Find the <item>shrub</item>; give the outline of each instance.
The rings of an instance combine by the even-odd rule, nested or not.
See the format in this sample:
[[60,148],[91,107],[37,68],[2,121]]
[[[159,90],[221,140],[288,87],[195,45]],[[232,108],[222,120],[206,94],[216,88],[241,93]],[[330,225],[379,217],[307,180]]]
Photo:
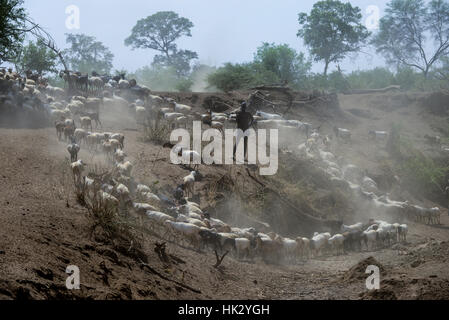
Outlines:
[[251,84],[255,82],[255,79],[252,73],[251,66],[250,64],[235,64],[227,63],[224,67],[220,68],[214,73],[210,74],[208,77],[208,83],[214,86],[223,91],[228,92],[234,90],[247,88],[251,86]]

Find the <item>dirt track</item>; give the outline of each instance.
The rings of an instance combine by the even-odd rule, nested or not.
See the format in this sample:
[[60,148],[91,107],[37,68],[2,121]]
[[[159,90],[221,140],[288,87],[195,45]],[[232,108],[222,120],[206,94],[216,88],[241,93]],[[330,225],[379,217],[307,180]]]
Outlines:
[[[0,298],[7,299],[24,298],[43,299],[47,298],[118,299],[344,299],[377,298],[423,299],[449,298],[449,216],[442,215],[442,226],[427,226],[410,222],[408,243],[374,252],[351,253],[343,256],[323,257],[293,266],[277,266],[237,261],[226,257],[221,270],[214,269],[215,257],[210,253],[200,253],[168,243],[168,252],[172,257],[169,265],[162,263],[153,250],[154,242],[161,240],[139,229],[135,230],[143,244],[143,251],[147,254],[149,269],[134,259],[123,254],[116,244],[109,243],[100,235],[91,232],[92,222],[86,210],[77,204],[72,191],[65,144],[57,141],[54,129],[0,129],[0,223],[2,230],[0,237]],[[172,188],[187,171],[164,160],[170,150],[140,142],[138,133],[134,130],[129,119],[119,123],[106,121],[106,130],[122,131],[126,137],[126,152],[135,165],[134,174],[142,182],[160,181],[162,190]],[[384,267],[380,292],[368,293],[365,287],[365,275],[358,270],[347,270],[371,255]],[[65,288],[65,268],[72,264],[79,266],[81,273],[81,291],[70,291]],[[350,129],[362,131],[372,130],[363,125],[365,120],[359,118]],[[224,168],[203,168],[203,175],[215,174]],[[354,107],[347,100],[355,97],[342,98],[343,110]],[[88,162],[93,160],[84,151],[79,155]]]

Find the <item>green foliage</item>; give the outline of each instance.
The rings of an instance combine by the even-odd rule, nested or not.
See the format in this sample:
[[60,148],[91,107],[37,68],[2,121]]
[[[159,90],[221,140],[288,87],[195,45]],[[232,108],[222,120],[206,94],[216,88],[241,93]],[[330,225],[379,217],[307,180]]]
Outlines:
[[347,80],[342,73],[341,73],[337,71],[333,71],[335,72],[330,73],[327,78],[327,86],[328,88],[332,88],[333,91],[341,92],[345,92],[350,89],[351,89],[350,85]]
[[16,58],[14,62],[19,72],[25,72],[26,70],[30,70],[41,75],[49,72],[56,73],[57,71],[58,58],[55,52],[51,50],[40,41],[35,42],[30,41],[27,46],[24,47],[21,52]]
[[147,17],[147,18],[139,20],[133,28],[130,36],[125,41],[125,46],[130,46],[134,49],[138,48],[158,50],[161,54],[154,56],[153,64],[165,67],[174,67],[179,76],[186,76],[190,71],[190,64],[192,60],[198,58],[197,53],[189,50],[178,50],[176,41],[183,36],[191,37],[191,28],[193,28],[193,23],[186,18],[180,17],[177,13],[170,11],[162,11]]
[[403,173],[407,180],[407,184],[419,190],[427,190],[427,193],[440,192],[445,184],[447,175],[449,174],[449,167],[442,167],[436,164],[431,158],[420,155],[416,155],[403,162],[401,168]]
[[208,80],[209,84],[214,86],[223,91],[228,92],[233,90],[249,88],[256,82],[255,76],[253,73],[252,65],[247,63],[248,64],[238,64],[226,63],[223,67],[219,68],[216,72],[209,75]]
[[185,78],[183,79],[179,79],[177,84],[176,85],[176,90],[182,92],[190,92],[191,90],[192,84],[193,86],[193,82],[191,79],[187,79]]
[[173,67],[177,73],[178,76],[183,77],[188,76],[190,72],[191,68],[191,61],[198,58],[197,53],[189,50],[182,50],[178,51],[174,51],[170,56],[158,55],[154,56],[153,65],[157,66],[168,67]]
[[395,170],[399,172],[402,180],[402,185],[406,187],[409,191],[417,195],[437,200],[441,194],[447,178],[449,174],[449,168],[447,164],[437,162],[423,153],[412,144],[410,140],[401,135],[401,124],[394,123],[391,128],[390,135],[386,148],[395,161]]
[[260,64],[261,69],[273,73],[275,79],[279,81],[279,82],[296,83],[304,79],[311,68],[311,62],[306,60],[303,53],[298,53],[286,44],[276,45],[275,44],[263,43],[257,50],[253,63]]
[[155,91],[190,91],[190,88],[193,82],[190,78],[183,77],[179,77],[174,67],[165,67],[157,65],[143,67],[137,70],[132,74],[127,75],[130,78],[134,78],[140,84],[142,84]]
[[[379,31],[371,41],[376,48],[377,52],[382,54],[390,64],[397,66],[405,66],[415,68],[421,71],[426,77],[432,66],[449,53],[449,3],[445,0],[433,0],[427,3],[422,0],[393,0],[387,4],[384,17],[380,20]],[[430,45],[433,42],[435,46]],[[431,53],[429,47],[433,50]]]
[[66,34],[66,42],[70,44],[70,48],[64,51],[64,56],[66,56],[67,60],[70,64],[72,69],[84,73],[89,73],[95,71],[101,74],[110,72],[113,66],[112,63],[114,56],[110,50],[94,37],[81,34]]
[[64,88],[65,87],[65,83],[63,79],[57,75],[52,75],[54,76],[47,77],[47,78],[49,85],[56,87]]
[[303,53],[298,53],[286,44],[279,45],[264,43],[257,50],[253,61],[249,63],[236,64],[228,63],[207,77],[209,84],[217,88],[226,92],[239,89],[245,89],[259,85],[266,84],[278,84],[287,82],[292,87],[298,88],[304,85],[308,73],[311,67],[311,63],[306,60]]
[[[354,71],[347,75],[344,76],[351,89],[377,89],[386,87],[392,85],[401,85],[401,90],[412,91],[427,91],[438,90],[442,87],[447,86],[447,81],[441,80],[436,77],[436,72],[434,71],[429,72],[427,79],[421,72],[417,72],[415,69],[408,67],[401,67],[395,73],[385,68],[378,67],[371,70]],[[337,88],[334,84],[329,84],[329,88]]]
[[395,83],[395,77],[393,73],[389,70],[385,68],[378,67],[371,70],[354,71],[346,77],[349,84],[352,89],[377,89],[386,87]]
[[20,51],[22,42],[24,37],[24,33],[25,23],[27,15],[23,6],[23,0],[0,0],[0,63],[3,61],[12,61]]
[[343,3],[337,0],[323,0],[315,3],[309,15],[300,12],[298,20],[301,27],[296,36],[302,37],[311,54],[315,61],[324,61],[325,64],[324,75],[327,75],[328,67],[330,63],[340,61],[351,53],[358,52],[370,34],[361,22],[362,16],[358,7],[353,7],[349,2]]
[[442,193],[443,189],[446,184],[446,180],[449,175],[449,166],[446,164],[438,163],[418,150],[407,140],[400,138],[400,144],[401,152],[404,156],[402,161],[397,165],[404,179],[404,185],[407,185],[410,190],[415,193],[421,193],[425,196],[431,199],[436,199]]
[[[385,68],[378,67],[370,70],[362,70],[356,71],[346,74],[336,71],[331,72],[327,77],[322,74],[312,73],[306,73],[301,76],[302,79],[288,85],[294,89],[307,90],[327,90],[333,92],[346,92],[351,89],[378,89],[393,85],[401,85],[401,90],[412,91],[425,91],[440,90],[440,87],[449,87],[449,77],[447,80],[438,78],[437,71],[443,72],[442,69],[431,71],[427,78],[420,72],[408,67],[400,68],[395,73]],[[281,82],[275,73],[265,69],[262,63],[248,63],[246,64],[228,64],[209,75],[208,80],[209,84],[221,90],[226,91],[251,88],[257,85],[277,83]]]

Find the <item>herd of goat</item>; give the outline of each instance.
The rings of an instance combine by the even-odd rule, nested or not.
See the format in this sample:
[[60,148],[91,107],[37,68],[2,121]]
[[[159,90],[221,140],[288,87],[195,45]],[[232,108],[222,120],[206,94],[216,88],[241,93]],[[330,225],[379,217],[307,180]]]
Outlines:
[[[174,241],[186,242],[198,250],[208,247],[218,251],[233,251],[239,259],[260,257],[265,261],[283,261],[293,263],[297,261],[326,254],[341,254],[353,250],[376,250],[400,241],[406,241],[408,226],[403,223],[405,219],[432,224],[440,224],[440,208],[425,208],[405,202],[395,201],[380,193],[375,182],[357,167],[347,163],[330,152],[331,138],[314,130],[311,124],[296,120],[285,120],[282,116],[259,111],[254,115],[258,128],[275,128],[289,132],[294,130],[296,135],[304,132],[304,142],[294,149],[289,151],[306,160],[314,162],[329,178],[330,183],[349,190],[369,204],[372,211],[385,213],[390,217],[398,217],[398,223],[389,223],[379,219],[347,226],[343,224],[332,234],[328,232],[316,233],[307,237],[286,238],[273,232],[257,230],[253,227],[245,228],[233,227],[203,211],[197,203],[189,201],[196,191],[194,187],[198,171],[193,171],[181,180],[182,197],[174,200],[157,194],[149,187],[136,182],[132,175],[133,166],[125,152],[125,136],[121,133],[97,131],[102,125],[99,112],[107,112],[106,106],[115,105],[122,110],[128,110],[135,115],[137,123],[146,127],[162,124],[171,127],[188,126],[192,121],[197,119],[213,128],[222,130],[235,120],[235,112],[198,114],[189,106],[180,104],[172,99],[151,95],[146,88],[137,86],[134,80],[115,79],[96,81],[103,91],[101,98],[90,98],[80,95],[67,96],[66,90],[48,85],[40,85],[31,79],[20,80],[17,74],[2,72],[0,76],[24,96],[39,100],[42,108],[54,122],[58,139],[68,143],[67,150],[70,155],[72,171],[77,192],[82,194],[86,202],[118,215],[133,215],[163,238]],[[90,173],[85,175],[87,164],[77,157],[81,147],[93,153],[102,152],[113,169],[102,175]],[[350,130],[334,127],[336,140],[350,141],[351,136]],[[78,74],[61,73],[62,77],[79,85],[86,85]],[[375,139],[385,140],[389,134],[383,131],[372,131],[368,134]],[[178,150],[192,154],[193,150]]]
[[[178,203],[157,195],[146,185],[137,183],[132,176],[133,165],[127,160],[121,145],[117,144],[115,151],[113,149],[113,169],[106,175],[97,176],[92,174],[83,177],[87,165],[80,159],[71,164],[76,188],[81,192],[89,203],[101,202],[104,210],[123,215],[133,215],[164,239],[182,244],[187,244],[198,250],[208,247],[219,252],[227,251],[234,252],[237,259],[253,259],[260,256],[265,262],[276,262],[295,263],[301,260],[322,256],[324,254],[341,254],[353,250],[374,250],[388,246],[399,241],[405,241],[408,229],[407,225],[397,223],[391,224],[381,220],[370,220],[367,224],[359,223],[347,226],[341,224],[341,233],[332,235],[328,232],[314,234],[311,238],[301,237],[290,239],[271,232],[264,233],[252,228],[243,228],[233,227],[218,219],[213,218],[201,209],[197,203],[189,201],[187,197]],[[192,187],[195,181],[196,172],[194,171],[182,179],[186,189]],[[75,146],[79,152],[79,146],[73,143],[68,145],[69,153]]]

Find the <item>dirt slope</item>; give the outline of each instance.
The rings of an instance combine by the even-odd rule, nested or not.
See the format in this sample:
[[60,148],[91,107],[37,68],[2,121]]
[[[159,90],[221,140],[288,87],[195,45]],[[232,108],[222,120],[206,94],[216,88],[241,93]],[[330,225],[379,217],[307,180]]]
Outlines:
[[[72,191],[65,144],[57,141],[54,129],[1,129],[0,134],[0,226],[0,299],[39,299],[56,298],[79,299],[361,299],[391,298],[406,299],[449,299],[449,279],[448,266],[449,216],[442,215],[442,226],[427,226],[410,222],[408,243],[374,252],[351,253],[343,256],[328,256],[291,266],[267,265],[261,262],[239,262],[227,256],[221,269],[212,268],[216,258],[209,252],[201,253],[170,243],[166,246],[171,262],[163,263],[154,251],[154,243],[162,240],[136,225],[132,231],[142,244],[142,250],[146,256],[146,263],[129,254],[126,243],[111,241],[98,231],[92,232],[93,222],[85,209],[78,205]],[[316,112],[305,110],[301,113],[304,119],[330,133],[333,124],[348,128],[361,135],[355,137],[357,149],[345,145],[339,152],[348,154],[353,162],[374,171],[379,170],[372,155],[386,156],[365,144],[366,131],[387,129],[390,121],[403,121],[409,134],[418,141],[425,132],[435,132],[431,125],[444,125],[436,116],[420,114],[419,106],[413,104],[408,110],[392,107],[390,103],[378,104],[378,96],[366,97],[356,95],[339,97],[344,117],[333,122],[316,117]],[[119,122],[114,116],[105,120],[105,131],[123,131],[126,136],[126,152],[135,165],[134,174],[142,182],[150,184],[157,181],[160,192],[168,194],[189,169],[168,163],[169,149],[142,142],[131,118],[124,112]],[[381,276],[383,292],[377,293],[366,292],[364,278],[348,275],[349,269],[372,255],[386,270]],[[231,171],[236,178],[242,168],[201,167],[204,180],[198,184],[203,208],[210,205],[205,186]],[[65,287],[67,265],[78,265],[81,273],[81,291],[69,291]],[[82,150],[80,157],[92,163],[96,160]],[[230,217],[235,221],[242,219],[245,224],[253,222],[247,217],[234,217]],[[372,114],[373,120],[354,115],[354,109],[356,114]],[[257,189],[257,184],[248,182],[251,188]],[[236,99],[245,98],[247,94],[242,93]]]

